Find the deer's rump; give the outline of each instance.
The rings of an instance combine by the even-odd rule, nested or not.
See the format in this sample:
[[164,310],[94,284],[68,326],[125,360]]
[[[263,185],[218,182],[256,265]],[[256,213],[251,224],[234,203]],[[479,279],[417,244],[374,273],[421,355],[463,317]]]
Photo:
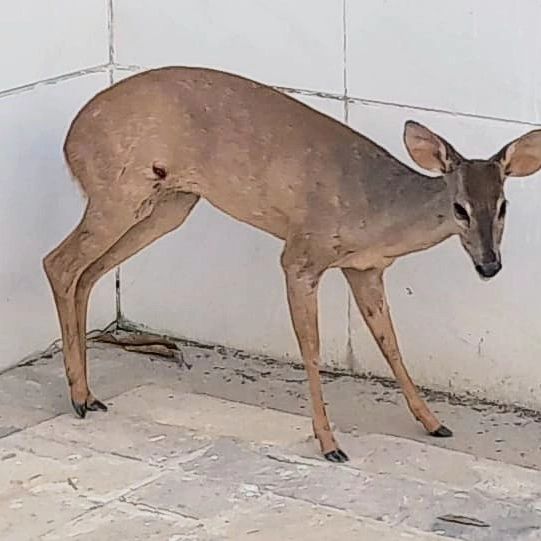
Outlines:
[[231,216],[282,237],[290,219],[301,220],[315,199],[328,200],[334,195],[328,181],[336,177],[341,167],[337,150],[355,140],[353,132],[338,122],[271,88],[238,76],[207,69],[178,67],[153,70],[128,78],[98,94],[81,110],[71,125],[64,147],[66,159],[74,175],[90,198],[98,190],[114,191],[128,180],[144,191],[154,184],[200,195]]

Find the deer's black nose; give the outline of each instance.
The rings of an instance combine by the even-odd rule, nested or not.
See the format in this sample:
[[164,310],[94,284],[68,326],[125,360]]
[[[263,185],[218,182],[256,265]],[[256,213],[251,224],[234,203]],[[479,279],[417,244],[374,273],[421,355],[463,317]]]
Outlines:
[[491,278],[497,274],[501,270],[502,266],[501,262],[496,260],[488,263],[479,264],[475,267],[478,274],[484,278]]

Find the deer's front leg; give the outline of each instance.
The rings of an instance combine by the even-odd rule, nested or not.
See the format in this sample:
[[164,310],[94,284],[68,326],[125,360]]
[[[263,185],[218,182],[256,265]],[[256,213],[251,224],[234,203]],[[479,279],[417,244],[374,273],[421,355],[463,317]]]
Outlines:
[[348,460],[347,455],[339,449],[333,435],[327,416],[323,398],[319,370],[319,339],[317,293],[319,277],[305,272],[296,265],[286,265],[282,262],[286,278],[287,294],[292,322],[308,377],[313,413],[313,423],[314,433],[320,444],[322,452],[327,460],[334,462],[344,462]]
[[385,293],[383,279],[383,271],[379,269],[374,269],[363,271],[352,269],[342,269],[349,284],[360,311],[364,319],[402,389],[409,407],[415,418],[421,422],[430,435],[440,437],[447,437],[452,436],[452,432],[440,422],[430,410],[419,394],[403,362],[396,338]]

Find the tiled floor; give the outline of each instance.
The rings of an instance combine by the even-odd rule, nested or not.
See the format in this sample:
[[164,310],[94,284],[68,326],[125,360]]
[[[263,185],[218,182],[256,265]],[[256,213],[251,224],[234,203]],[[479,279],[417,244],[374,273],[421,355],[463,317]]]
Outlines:
[[[110,405],[108,413],[91,413],[83,422],[69,411],[61,361],[56,357],[0,375],[0,539],[8,541],[210,540],[283,541],[344,539],[374,541],[447,539],[517,541],[541,539],[541,473],[515,464],[534,466],[540,455],[540,426],[534,420],[482,406],[471,409],[439,402],[433,405],[458,434],[450,442],[430,441],[409,417],[397,392],[372,383],[351,378],[327,378],[326,390],[342,445],[352,460],[345,465],[334,465],[320,459],[312,437],[302,371],[261,359],[253,359],[221,349],[183,348],[185,364],[154,359],[110,347],[92,348],[93,390]],[[452,522],[458,515],[482,521],[476,525]],[[460,451],[476,451],[477,457]],[[508,463],[487,458],[504,458]]]

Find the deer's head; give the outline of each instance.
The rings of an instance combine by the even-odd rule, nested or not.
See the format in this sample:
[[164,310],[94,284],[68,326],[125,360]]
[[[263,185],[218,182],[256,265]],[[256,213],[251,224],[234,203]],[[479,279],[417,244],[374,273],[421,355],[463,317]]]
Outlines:
[[457,224],[462,244],[470,256],[479,275],[483,278],[488,279],[496,275],[502,268],[500,250],[507,205],[504,193],[504,184],[506,177],[524,177],[537,172],[541,167],[541,130],[532,131],[506,145],[496,154],[487,160],[472,160],[464,158],[445,140],[425,127],[413,121],[408,121],[405,126],[404,139],[408,152],[417,165],[429,171],[441,173],[448,187],[452,206],[450,212]]

